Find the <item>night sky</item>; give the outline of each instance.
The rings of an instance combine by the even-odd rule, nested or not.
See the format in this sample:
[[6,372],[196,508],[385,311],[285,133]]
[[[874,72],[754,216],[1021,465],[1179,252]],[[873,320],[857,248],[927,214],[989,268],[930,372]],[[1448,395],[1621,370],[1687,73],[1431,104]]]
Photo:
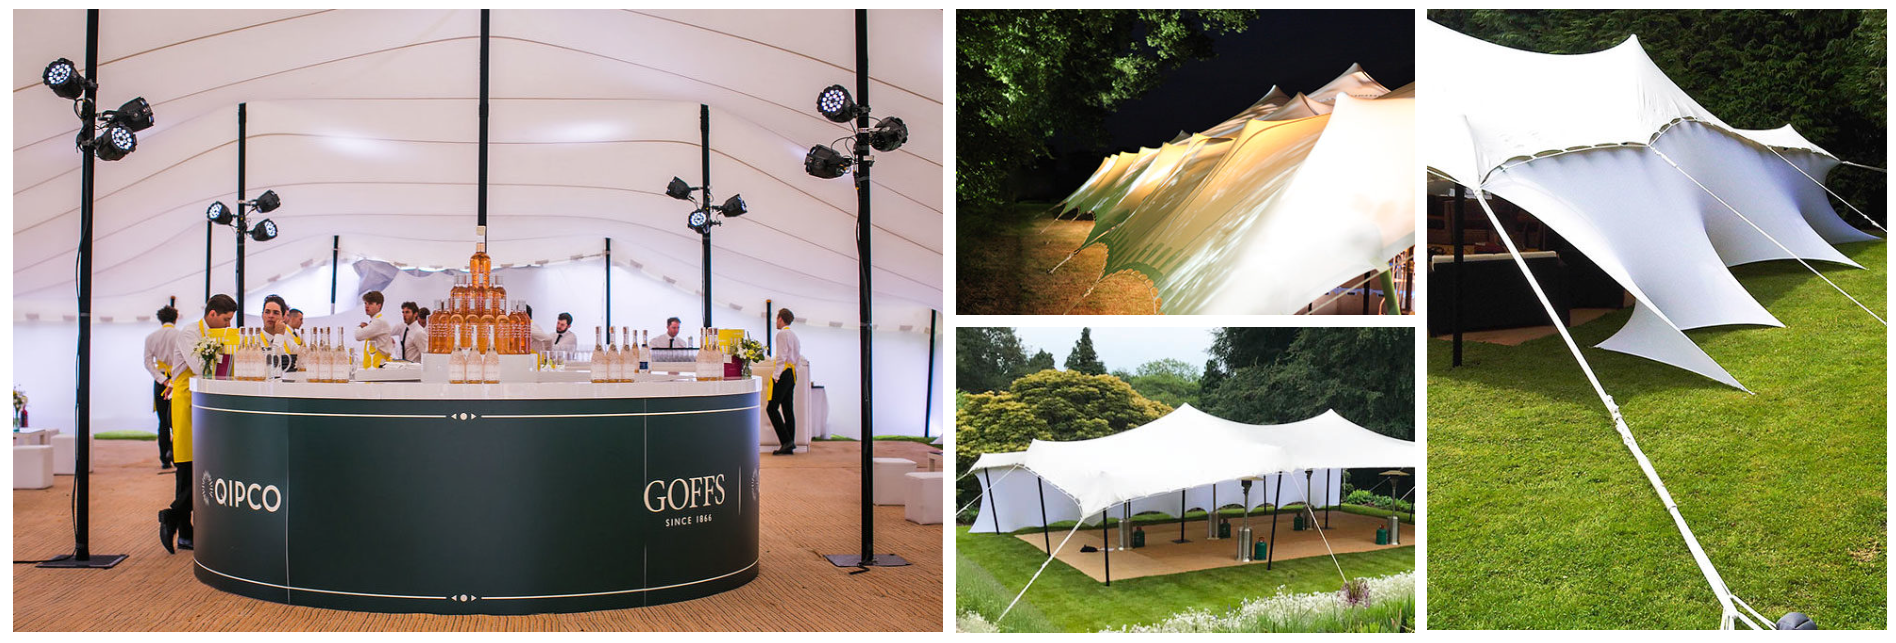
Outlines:
[[1244,110],[1276,85],[1287,95],[1315,90],[1358,62],[1370,76],[1392,90],[1414,81],[1415,12],[1407,10],[1263,10],[1245,32],[1213,36],[1216,56],[1208,60],[1187,62],[1169,73],[1166,81],[1145,96],[1122,103],[1105,122],[1111,149],[1055,149],[1059,157],[1045,175],[1052,185],[1038,186],[1056,200],[1084,182],[1105,154],[1157,146],[1172,139],[1181,130],[1192,132],[1208,128]]

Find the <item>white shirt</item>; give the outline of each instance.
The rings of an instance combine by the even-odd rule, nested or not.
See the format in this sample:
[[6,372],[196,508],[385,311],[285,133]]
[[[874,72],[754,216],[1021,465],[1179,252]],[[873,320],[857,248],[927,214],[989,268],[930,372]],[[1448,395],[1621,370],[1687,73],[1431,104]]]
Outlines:
[[535,324],[531,325],[531,339],[537,351],[543,352],[551,350],[551,345],[554,335],[543,329]]
[[194,373],[201,364],[200,359],[196,352],[196,345],[208,329],[201,318],[198,322],[177,330],[170,355],[163,360],[172,366],[171,374],[174,379],[189,373]]
[[367,342],[385,354],[392,356],[399,355],[394,334],[395,327],[383,318],[382,313],[372,316],[368,324],[355,330],[353,336],[354,340]]
[[147,337],[145,342],[144,365],[155,382],[162,383],[170,379],[170,374],[158,368],[158,362],[164,362],[168,365],[175,365],[170,359],[172,352],[175,348],[177,329],[173,324],[166,323]]
[[779,361],[779,376],[785,367],[794,367],[800,364],[801,360],[800,347],[800,342],[797,335],[787,326],[778,330],[774,344],[774,352]]
[[281,333],[273,335],[266,329],[262,329],[261,335],[267,346],[278,349],[284,353],[293,355],[299,352],[296,341],[291,333],[291,329],[286,325]]
[[395,356],[401,359],[409,361],[421,361],[422,355],[426,353],[428,346],[428,330],[417,322],[404,325],[401,345],[404,352]]
[[556,332],[550,344],[552,350],[578,351],[578,336],[570,328],[562,333]]
[[672,337],[662,330],[657,336],[650,340],[649,347],[654,348],[689,348],[690,344],[682,337]]

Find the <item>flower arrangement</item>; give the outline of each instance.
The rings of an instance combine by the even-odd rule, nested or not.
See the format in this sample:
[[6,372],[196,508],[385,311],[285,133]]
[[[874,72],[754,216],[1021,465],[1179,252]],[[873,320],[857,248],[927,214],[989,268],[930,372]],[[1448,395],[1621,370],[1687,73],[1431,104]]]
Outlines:
[[13,391],[13,404],[16,414],[25,408],[28,402],[28,398],[23,391],[16,387]]
[[751,376],[751,365],[766,358],[764,346],[747,335],[738,342],[737,356],[740,360],[740,376],[747,378]]
[[206,334],[200,337],[193,348],[193,354],[199,359],[200,367],[197,371],[199,376],[208,377],[213,375],[216,364],[224,350],[224,343],[218,336]]

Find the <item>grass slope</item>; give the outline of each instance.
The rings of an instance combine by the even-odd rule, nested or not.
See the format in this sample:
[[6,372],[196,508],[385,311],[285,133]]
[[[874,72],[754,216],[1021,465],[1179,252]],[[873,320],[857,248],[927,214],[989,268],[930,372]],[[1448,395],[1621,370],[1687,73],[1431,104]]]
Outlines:
[[[1185,609],[1198,608],[1220,613],[1240,607],[1244,599],[1274,594],[1280,585],[1290,592],[1335,592],[1342,584],[1335,565],[1327,556],[1276,562],[1272,571],[1256,565],[1114,581],[1110,588],[1057,561],[1051,564],[1001,625],[1004,631],[1092,632],[1127,625],[1155,623]],[[966,526],[956,527],[957,570],[957,610],[974,610],[993,622],[1046,559],[1039,549],[1014,537],[992,534],[969,534]],[[1403,547],[1336,557],[1350,576],[1380,576],[1414,569],[1415,548]]]
[[[1794,261],[1735,267],[1740,282],[1786,327],[1709,329],[1687,334],[1756,395],[1749,395],[1681,370],[1627,355],[1582,348],[1731,591],[1772,619],[1791,610],[1807,612],[1824,628],[1884,628],[1886,608],[1886,329]],[[1428,371],[1428,627],[1433,628],[1715,628],[1718,605],[1667,514],[1558,335],[1511,347],[1464,343],[1464,366],[1450,370],[1448,342],[1430,341]],[[1838,285],[1886,317],[1886,245],[1877,241],[1840,247],[1867,270],[1817,264]],[[1626,309],[1573,330],[1578,344],[1590,347],[1620,328],[1631,312]]]
[[[962,314],[1157,314],[1154,285],[1142,275],[1128,271],[1102,277],[1107,250],[1102,244],[1089,248],[1061,266],[1060,262],[1084,241],[1094,222],[1068,220],[1054,222],[1049,203],[1016,203],[1013,222],[996,232],[958,241],[957,272],[957,310]],[[1057,272],[1047,272],[1060,265]]]

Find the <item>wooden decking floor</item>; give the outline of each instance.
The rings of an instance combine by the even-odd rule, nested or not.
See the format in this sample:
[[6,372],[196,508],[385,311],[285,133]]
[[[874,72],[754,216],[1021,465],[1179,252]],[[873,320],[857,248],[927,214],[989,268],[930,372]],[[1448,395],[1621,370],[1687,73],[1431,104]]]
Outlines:
[[[57,570],[16,563],[13,569],[13,628],[21,631],[943,631],[942,526],[924,526],[905,521],[902,506],[875,508],[876,551],[898,553],[913,565],[858,573],[832,566],[822,555],[859,551],[859,444],[851,442],[816,443],[812,452],[790,457],[762,456],[764,511],[761,518],[761,570],[757,579],[735,590],[696,600],[651,607],[583,613],[505,616],[362,613],[284,605],[227,594],[197,582],[188,550],[168,556],[156,539],[155,512],[170,501],[173,478],[158,471],[154,442],[98,440],[91,479],[90,544],[94,554],[130,554],[128,559],[109,570]],[[13,560],[38,560],[73,551],[72,476],[59,476],[51,489],[13,491]],[[928,446],[907,442],[877,442],[876,455],[925,462]]]

